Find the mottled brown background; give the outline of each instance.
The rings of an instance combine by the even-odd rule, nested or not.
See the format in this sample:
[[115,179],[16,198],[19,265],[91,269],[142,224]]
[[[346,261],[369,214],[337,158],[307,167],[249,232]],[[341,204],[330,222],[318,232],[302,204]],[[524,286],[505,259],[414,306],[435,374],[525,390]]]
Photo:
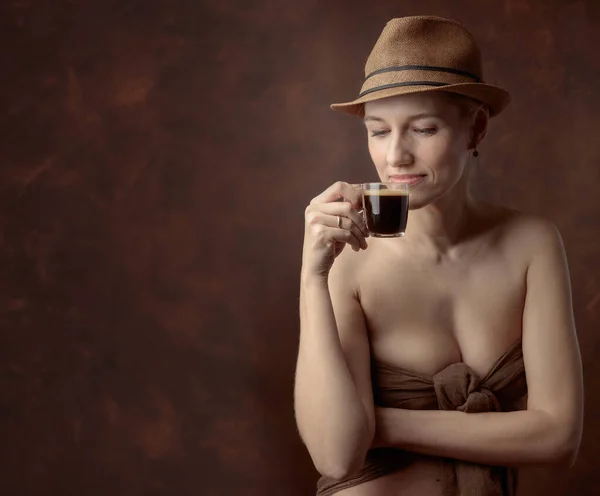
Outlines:
[[496,120],[483,147],[477,193],[550,218],[562,230],[571,266],[576,315],[584,362],[587,402],[584,440],[577,465],[568,473],[535,471],[525,477],[522,494],[593,495],[598,489],[600,369],[594,360],[600,353],[599,113],[600,59],[600,2],[593,0],[439,0],[366,2],[334,0],[2,0],[0,8],[0,269],[0,495],[123,496],[210,495],[312,495],[316,474],[295,430],[292,408],[292,383],[297,341],[297,297],[304,204],[334,180],[358,181],[373,177],[360,124],[328,110],[329,102],[353,97],[360,86],[363,62],[385,22],[395,16],[428,13],[463,20],[482,44],[488,81],[507,86],[514,94],[514,104]]

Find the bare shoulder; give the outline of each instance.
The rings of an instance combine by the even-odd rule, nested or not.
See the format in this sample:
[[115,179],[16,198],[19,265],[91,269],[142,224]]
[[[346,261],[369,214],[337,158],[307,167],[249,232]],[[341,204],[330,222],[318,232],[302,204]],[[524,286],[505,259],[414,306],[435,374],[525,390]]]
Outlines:
[[527,270],[535,260],[552,260],[554,264],[563,265],[566,261],[565,250],[559,230],[551,221],[542,217],[505,208],[492,207],[490,217],[491,221],[487,224],[493,227],[494,236],[503,254],[514,263],[523,270]]
[[529,264],[534,258],[548,254],[560,255],[564,253],[562,238],[558,229],[551,221],[542,217],[505,208],[497,209],[499,233],[502,245],[510,252],[524,257]]

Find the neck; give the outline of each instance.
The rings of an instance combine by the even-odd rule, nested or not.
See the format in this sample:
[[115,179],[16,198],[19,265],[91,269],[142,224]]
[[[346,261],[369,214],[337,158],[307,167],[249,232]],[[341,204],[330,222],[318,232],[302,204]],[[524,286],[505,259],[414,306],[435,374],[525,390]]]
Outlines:
[[444,254],[463,241],[468,235],[467,227],[475,209],[475,201],[468,192],[468,179],[465,177],[447,194],[436,202],[420,209],[410,211],[405,240],[420,245],[420,247],[439,255]]

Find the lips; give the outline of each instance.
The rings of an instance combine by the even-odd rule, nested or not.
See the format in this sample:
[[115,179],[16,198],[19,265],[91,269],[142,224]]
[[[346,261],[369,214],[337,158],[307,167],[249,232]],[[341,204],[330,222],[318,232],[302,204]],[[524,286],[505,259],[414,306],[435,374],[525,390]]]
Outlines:
[[390,181],[393,183],[398,183],[407,184],[413,186],[423,181],[426,176],[425,174],[402,174],[400,175],[396,175],[390,176]]

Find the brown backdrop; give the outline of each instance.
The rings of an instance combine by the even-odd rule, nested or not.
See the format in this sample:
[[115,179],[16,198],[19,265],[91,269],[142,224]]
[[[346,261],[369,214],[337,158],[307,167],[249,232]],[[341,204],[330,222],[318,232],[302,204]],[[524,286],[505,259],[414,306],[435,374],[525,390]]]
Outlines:
[[426,13],[451,17],[465,23],[476,35],[485,55],[487,80],[507,86],[514,94],[514,104],[495,121],[484,145],[476,188],[480,195],[551,218],[563,232],[571,266],[576,315],[585,368],[587,404],[584,440],[577,466],[567,473],[538,470],[525,476],[522,494],[595,495],[600,479],[596,466],[600,456],[598,415],[600,294],[599,171],[600,2],[567,0],[462,0],[448,1],[236,0],[3,0],[0,10],[1,97],[0,150],[0,494],[5,495],[312,495],[316,474],[294,428],[292,387],[297,341],[297,297],[304,205],[337,178],[355,182],[373,177],[360,124],[328,110],[328,103],[354,97],[360,85],[364,60],[385,22],[392,17]]

